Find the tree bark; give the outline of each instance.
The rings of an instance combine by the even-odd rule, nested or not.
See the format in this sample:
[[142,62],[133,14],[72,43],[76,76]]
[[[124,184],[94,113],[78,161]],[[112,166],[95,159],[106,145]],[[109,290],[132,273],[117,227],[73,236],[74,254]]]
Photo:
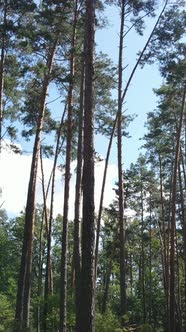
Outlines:
[[110,278],[112,270],[113,264],[113,259],[115,248],[115,244],[113,241],[112,246],[112,248],[110,260],[108,265],[108,269],[106,277],[105,287],[103,295],[102,306],[102,313],[104,314],[106,312],[108,297],[109,292]]
[[149,219],[150,225],[149,236],[150,240],[149,249],[149,303],[149,321],[151,325],[152,323],[152,314],[153,302],[152,285],[152,193],[150,190],[150,197],[149,208],[150,212]]
[[163,187],[163,183],[162,164],[162,158],[159,152],[159,167],[160,187],[160,193],[161,203],[160,201],[161,207],[161,216],[160,220],[161,220],[160,228],[162,239],[162,245],[163,245],[161,249],[162,251],[162,259],[163,267],[162,265],[164,277],[164,287],[166,299],[167,313],[167,317],[169,314],[169,273],[168,254],[167,256],[169,245],[169,241],[166,242],[165,222],[165,213],[164,206]]
[[117,143],[118,151],[117,149],[118,157],[118,169],[119,203],[119,217],[120,239],[120,312],[122,317],[126,312],[126,293],[125,276],[126,272],[125,259],[125,231],[124,208],[124,183],[123,179],[122,158],[122,86],[123,64],[122,66],[123,61],[122,56],[123,58],[123,46],[124,26],[125,4],[125,0],[121,0],[121,18],[120,33],[119,52],[119,56],[118,71],[119,75],[118,80],[118,110],[117,133]]
[[144,210],[143,193],[142,176],[141,177],[141,186],[140,190],[141,192],[141,281],[142,295],[142,299],[143,317],[143,321],[145,324],[146,320],[146,304],[145,287],[145,261],[144,244]]
[[80,323],[80,332],[93,332],[94,328],[94,295],[95,291],[94,286],[94,248],[95,232],[94,199],[94,94],[93,90],[94,70],[94,34],[95,12],[95,0],[86,0],[86,14],[85,37],[85,91],[84,114],[84,154],[83,177],[83,212],[82,235],[82,259],[81,282],[81,289],[80,310],[81,314]]
[[170,332],[175,332],[176,330],[176,318],[175,311],[176,313],[175,298],[175,247],[176,225],[176,201],[177,179],[177,173],[179,162],[180,155],[181,135],[182,126],[183,120],[183,116],[185,107],[185,103],[186,87],[183,94],[183,96],[179,124],[177,134],[177,138],[175,156],[173,175],[172,192],[172,208],[171,233],[170,246],[171,244],[170,253],[170,324],[169,328]]
[[67,270],[68,248],[68,218],[69,202],[70,180],[70,167],[71,161],[72,139],[72,121],[73,99],[74,82],[75,66],[75,50],[76,36],[77,14],[77,0],[74,0],[74,15],[73,26],[71,47],[70,68],[70,74],[71,78],[69,86],[68,99],[68,109],[67,132],[67,138],[65,172],[65,180],[64,195],[63,218],[62,244],[61,263],[61,283],[60,306],[60,323],[59,332],[66,332],[67,314],[66,303],[67,305]]
[[5,49],[6,33],[6,29],[7,11],[7,0],[4,1],[4,6],[3,27],[2,37],[1,44],[2,42],[0,61],[0,152],[1,154],[2,142],[2,131],[3,113],[3,99],[4,87],[4,83],[5,59]]
[[82,56],[81,85],[80,90],[80,111],[79,115],[78,136],[78,140],[77,163],[76,183],[75,196],[75,208],[74,231],[74,257],[75,279],[75,294],[76,314],[76,332],[80,331],[80,305],[79,307],[80,299],[80,285],[81,263],[81,254],[80,223],[80,206],[82,186],[82,172],[83,150],[83,125],[84,103],[84,53]]
[[48,88],[50,80],[50,75],[52,68],[54,57],[58,39],[56,39],[53,46],[51,47],[47,62],[47,72],[44,79],[43,84],[42,90],[40,107],[37,125],[37,127],[33,152],[31,168],[26,207],[25,218],[24,234],[22,251],[20,272],[19,276],[16,306],[16,313],[15,317],[16,325],[15,330],[21,332],[26,332],[29,328],[30,297],[31,283],[32,260],[33,246],[34,229],[35,217],[35,204],[36,188],[38,164],[40,148],[41,136],[43,125],[45,113],[45,105],[47,93]]
[[[184,249],[184,253],[185,273],[185,290],[184,294],[185,298],[184,305],[185,305],[184,310],[184,320],[185,318],[184,325],[184,332],[186,332],[186,193],[185,196],[184,212],[183,219],[183,235]],[[184,150],[185,158],[183,158],[183,162],[184,168],[183,166],[184,178],[185,193],[186,191],[186,178],[185,174],[186,164],[186,106],[184,109],[184,138],[185,148]]]
[[46,267],[45,282],[44,303],[44,308],[43,327],[43,331],[45,332],[48,330],[47,327],[47,317],[49,308],[48,307],[48,300],[49,294],[53,294],[53,273],[52,269],[51,250],[51,244],[52,238],[51,240],[52,230],[53,212],[54,200],[55,178],[56,171],[57,161],[59,155],[60,145],[60,139],[61,135],[62,127],[64,123],[64,118],[66,110],[66,105],[65,108],[61,118],[61,120],[59,128],[57,132],[57,139],[54,158],[53,166],[52,170],[51,187],[51,193],[50,204],[49,219],[47,225],[47,230],[48,228],[47,235],[47,256]]

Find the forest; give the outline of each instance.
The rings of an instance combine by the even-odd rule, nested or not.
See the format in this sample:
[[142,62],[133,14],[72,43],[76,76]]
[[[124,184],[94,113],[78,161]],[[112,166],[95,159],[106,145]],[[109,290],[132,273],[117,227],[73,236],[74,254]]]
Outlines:
[[[186,332],[186,83],[186,45],[185,40],[186,22],[185,1],[176,0],[0,0],[0,311],[0,331],[5,332]],[[144,134],[138,158],[129,167],[125,167],[127,157],[123,147],[130,134],[130,125],[136,117],[126,112],[126,102],[137,71],[140,70],[141,85],[149,84],[143,80],[143,69],[154,64],[157,66],[162,84],[154,90],[157,106],[152,106],[147,115]],[[6,190],[1,182],[6,172],[2,167],[5,151],[11,156],[26,156],[29,152],[31,160],[28,178],[21,181],[16,190],[26,182],[28,186],[23,209],[13,217],[5,207],[4,194]],[[118,13],[117,48],[113,50],[117,56],[117,62],[112,61],[111,54],[105,54],[98,49],[96,35],[109,24],[108,10]],[[117,178],[113,185],[114,199],[106,206],[108,170],[113,148],[117,157]],[[141,47],[134,55],[136,62],[132,68],[126,60],[127,42],[131,39],[130,48],[135,42],[135,38],[141,39]],[[63,189],[57,214],[55,209],[57,190],[57,172],[60,172],[60,185]],[[99,193],[96,189],[97,176],[95,170],[101,162],[104,167]],[[97,137],[106,147],[105,156],[96,150],[95,141]],[[50,177],[46,176],[46,159],[51,162]],[[18,204],[19,195],[12,196],[12,204]],[[16,166],[11,164],[11,172],[16,179]],[[69,196],[73,185],[74,203]],[[38,190],[40,190],[42,199],[38,201]],[[99,201],[99,207],[95,209],[95,201]],[[112,43],[107,34],[106,43]],[[72,185],[72,173],[75,178]]]

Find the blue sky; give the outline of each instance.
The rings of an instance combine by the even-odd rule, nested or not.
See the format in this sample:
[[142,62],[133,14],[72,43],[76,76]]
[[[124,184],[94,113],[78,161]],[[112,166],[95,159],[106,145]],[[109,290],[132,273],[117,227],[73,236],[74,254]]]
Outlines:
[[[123,144],[123,158],[124,168],[128,168],[131,162],[135,162],[139,154],[139,149],[143,142],[138,139],[143,137],[145,130],[144,126],[147,116],[147,112],[152,111],[156,106],[156,98],[153,92],[153,88],[157,88],[160,87],[162,81],[156,64],[150,66],[148,65],[143,68],[144,69],[138,68],[133,79],[127,94],[124,109],[127,109],[126,114],[137,114],[137,116],[128,128],[131,138],[125,138]],[[106,13],[109,23],[107,27],[101,30],[96,31],[96,37],[97,49],[109,55],[116,65],[118,61],[119,32],[120,26],[119,10],[115,7],[108,7]],[[152,30],[157,18],[145,18],[146,26],[143,37],[140,36],[133,30],[127,35],[124,41],[125,48],[124,49],[123,66],[128,65],[127,69],[124,71],[123,80],[124,86],[135,64],[137,57],[137,52],[142,49]],[[96,149],[99,153],[105,156],[107,150],[108,140],[100,136],[95,139]],[[116,143],[114,143],[110,160],[116,163]]]

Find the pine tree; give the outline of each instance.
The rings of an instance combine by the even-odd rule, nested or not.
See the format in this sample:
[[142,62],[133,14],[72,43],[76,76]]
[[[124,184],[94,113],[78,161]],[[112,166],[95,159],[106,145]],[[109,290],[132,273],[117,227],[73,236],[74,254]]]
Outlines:
[[85,36],[85,82],[84,117],[84,154],[83,177],[83,212],[82,235],[82,259],[81,282],[81,290],[80,309],[81,313],[80,324],[80,331],[83,332],[88,331],[92,332],[94,329],[94,284],[95,286],[94,277],[94,237],[95,227],[94,204],[94,142],[93,138],[94,132],[94,96],[93,91],[94,67],[94,36],[95,4],[93,0],[89,1],[86,1],[86,13]]

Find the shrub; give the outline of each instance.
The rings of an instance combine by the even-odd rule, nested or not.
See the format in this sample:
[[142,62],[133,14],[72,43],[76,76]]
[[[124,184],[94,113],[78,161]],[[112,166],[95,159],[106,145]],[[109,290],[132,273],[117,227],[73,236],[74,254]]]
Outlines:
[[153,332],[153,331],[152,327],[148,324],[144,324],[140,326],[139,332]]
[[99,313],[96,314],[95,329],[96,332],[122,332],[122,330],[120,328],[120,323],[118,319],[112,312],[108,311],[103,315]]

